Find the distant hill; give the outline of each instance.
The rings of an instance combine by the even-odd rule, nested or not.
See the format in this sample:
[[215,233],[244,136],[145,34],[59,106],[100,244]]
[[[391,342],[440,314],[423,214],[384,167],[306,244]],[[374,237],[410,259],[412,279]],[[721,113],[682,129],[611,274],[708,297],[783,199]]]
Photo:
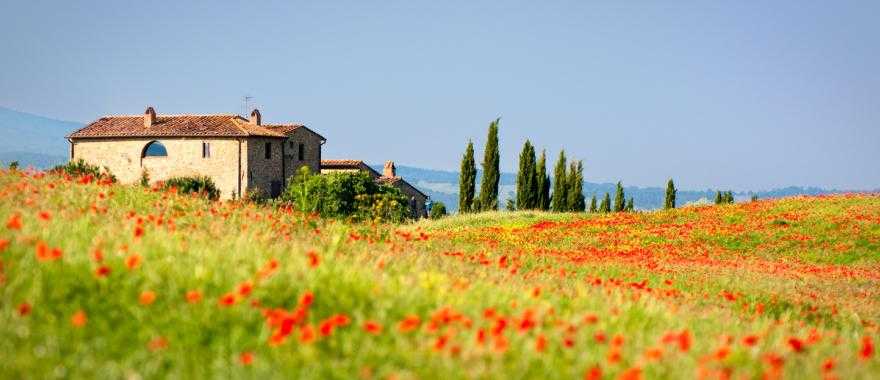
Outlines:
[[[406,166],[397,166],[397,174],[401,176],[427,194],[435,201],[441,201],[451,210],[458,210],[458,172],[424,169]],[[625,187],[625,192],[627,197],[633,196],[636,209],[656,209],[662,207],[665,199],[665,187]],[[784,188],[766,191],[750,192],[734,192],[735,200],[741,201],[750,199],[752,195],[756,195],[760,198],[774,198],[804,194],[811,195],[834,193],[841,192],[836,190],[829,190],[813,187],[802,187],[792,186]],[[702,202],[714,202],[716,189],[704,190],[679,190],[677,194],[677,201],[679,205]],[[613,198],[616,187],[615,183],[594,183],[584,181],[584,192],[589,205],[589,198],[595,194],[600,201],[607,191]],[[515,193],[516,176],[512,173],[502,173],[500,183],[500,191],[501,205],[506,204],[506,199],[514,197]],[[375,169],[381,172],[383,165],[369,165]],[[481,178],[482,174],[478,169],[477,179]]]
[[45,168],[66,161],[68,153],[68,144],[64,136],[84,125],[74,122],[62,121],[0,107],[0,135],[5,136],[0,141],[0,162],[6,164],[12,161],[19,161],[22,167],[33,166],[39,168]]

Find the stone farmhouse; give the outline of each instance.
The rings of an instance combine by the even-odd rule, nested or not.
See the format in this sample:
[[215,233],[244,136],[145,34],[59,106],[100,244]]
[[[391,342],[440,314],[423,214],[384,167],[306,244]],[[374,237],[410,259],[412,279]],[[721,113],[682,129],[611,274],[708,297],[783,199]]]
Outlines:
[[326,140],[323,136],[301,124],[263,124],[259,110],[255,109],[247,119],[236,114],[180,115],[159,115],[149,106],[142,115],[115,115],[102,117],[67,136],[70,146],[70,160],[80,160],[106,168],[122,183],[137,183],[145,173],[154,182],[177,176],[203,175],[212,178],[221,194],[221,199],[236,199],[250,191],[261,191],[273,197],[282,193],[288,179],[302,167],[307,165],[314,173],[325,173],[343,169],[342,163],[361,163],[348,166],[346,170],[362,170],[368,172],[377,181],[395,186],[410,198],[410,209],[415,217],[425,216],[426,195],[396,175],[393,163],[387,164],[385,172],[381,175],[360,161],[348,160],[322,160],[321,149]]

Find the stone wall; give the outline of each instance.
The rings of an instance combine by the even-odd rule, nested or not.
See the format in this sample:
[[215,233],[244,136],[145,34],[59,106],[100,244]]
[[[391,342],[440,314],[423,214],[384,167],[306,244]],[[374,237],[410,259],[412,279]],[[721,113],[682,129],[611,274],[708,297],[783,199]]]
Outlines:
[[[151,183],[177,176],[205,175],[211,177],[220,191],[222,199],[229,199],[238,194],[239,184],[239,148],[241,143],[243,153],[245,142],[234,138],[163,138],[157,139],[139,138],[119,139],[76,139],[72,145],[72,160],[82,159],[91,164],[106,167],[122,183],[137,183],[145,169],[149,176]],[[141,157],[145,146],[152,141],[158,141],[167,149],[167,157]],[[202,142],[210,143],[210,157],[202,158]],[[242,154],[242,166],[245,158]]]
[[[282,153],[282,144],[285,140],[274,138],[263,138],[251,137],[245,141],[247,155],[243,167],[246,173],[246,189],[263,191],[267,195],[272,196],[276,196],[283,190]],[[265,155],[267,143],[271,146],[270,151],[270,157],[268,160]],[[284,147],[286,153],[287,147]]]
[[[284,179],[286,181],[298,171],[303,166],[307,166],[311,169],[312,173],[319,173],[321,170],[320,166],[321,154],[321,138],[316,134],[304,128],[296,128],[289,136],[288,140],[285,141],[285,172]],[[303,144],[303,160],[299,160],[299,153],[298,155],[299,144]]]
[[420,218],[427,217],[427,212],[424,204],[427,202],[427,197],[421,193],[407,182],[402,180],[393,183],[393,186],[399,189],[411,202],[414,200],[414,205],[410,203],[411,215],[415,218]]

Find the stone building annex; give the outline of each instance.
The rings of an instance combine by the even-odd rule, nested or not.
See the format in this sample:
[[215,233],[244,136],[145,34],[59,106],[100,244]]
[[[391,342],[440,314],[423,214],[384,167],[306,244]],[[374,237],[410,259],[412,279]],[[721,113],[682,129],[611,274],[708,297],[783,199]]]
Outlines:
[[185,115],[158,115],[152,107],[148,107],[143,115],[118,115],[102,117],[67,136],[70,146],[70,158],[107,168],[122,183],[137,183],[145,172],[153,182],[177,176],[203,175],[212,178],[221,194],[221,199],[235,199],[249,191],[260,190],[274,197],[281,193],[287,181],[300,167],[307,166],[315,173],[357,170],[367,171],[376,181],[398,187],[410,200],[410,208],[415,217],[425,216],[426,195],[396,175],[393,163],[389,162],[381,175],[361,161],[351,160],[322,160],[321,146],[327,141],[324,137],[301,124],[263,124],[259,110],[255,109],[248,118],[233,114]]

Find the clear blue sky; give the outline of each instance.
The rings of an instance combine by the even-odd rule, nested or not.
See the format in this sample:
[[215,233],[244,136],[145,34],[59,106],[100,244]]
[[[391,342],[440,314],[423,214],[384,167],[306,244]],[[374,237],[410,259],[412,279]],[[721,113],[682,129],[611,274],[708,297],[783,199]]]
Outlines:
[[880,187],[880,1],[824,1],[476,2],[384,2],[383,6],[336,2],[188,1],[146,2],[2,1],[0,31],[0,106],[61,119],[86,122],[105,114],[140,114],[147,105],[154,105],[159,113],[241,112],[243,94],[252,95],[267,121],[301,121],[326,136],[325,158],[357,158],[376,163],[390,158],[399,163],[429,168],[457,169],[466,140],[473,137],[481,156],[487,122],[501,115],[502,170],[513,171],[525,137],[555,156],[559,148],[584,161],[586,180],[661,186],[672,176],[684,188],[764,189],[792,184],[861,189]]

